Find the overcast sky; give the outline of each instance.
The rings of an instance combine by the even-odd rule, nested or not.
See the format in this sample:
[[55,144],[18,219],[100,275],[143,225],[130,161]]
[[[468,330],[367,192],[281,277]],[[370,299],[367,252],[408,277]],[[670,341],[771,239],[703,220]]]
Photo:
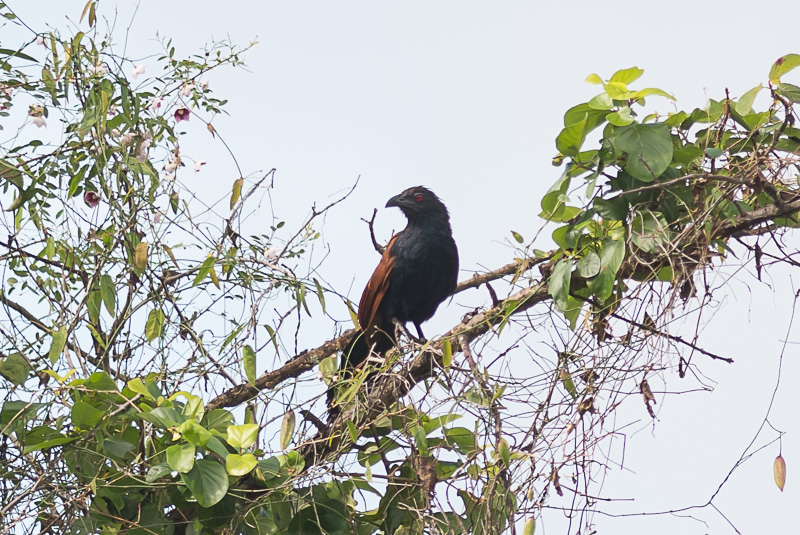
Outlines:
[[[766,80],[770,65],[781,55],[800,51],[795,24],[800,18],[798,2],[641,2],[634,5],[580,1],[541,4],[520,1],[372,2],[142,1],[130,30],[128,52],[148,65],[148,55],[159,50],[156,35],[172,37],[179,56],[192,54],[214,38],[259,44],[244,57],[250,71],[232,70],[209,78],[218,97],[230,99],[229,116],[215,121],[215,127],[233,149],[246,176],[278,168],[274,200],[277,214],[290,225],[303,221],[312,203],[325,204],[361,178],[355,193],[325,221],[324,238],[332,249],[322,274],[333,287],[351,288],[350,297],[356,300],[376,261],[362,218],[406,187],[421,184],[431,187],[449,206],[464,270],[499,267],[514,256],[507,241],[511,228],[530,240],[540,228],[539,199],[561,172],[551,164],[564,111],[593,97],[597,89],[583,81],[593,71],[607,79],[615,70],[636,65],[646,71],[640,86],[661,88],[675,95],[682,110],[703,106],[707,98],[723,99],[726,87],[734,97]],[[699,341],[704,348],[736,359],[735,365],[703,364],[703,371],[718,383],[714,392],[659,398],[659,421],[627,439],[624,469],[611,475],[602,488],[602,497],[635,499],[599,507],[619,514],[676,509],[706,501],[748,445],[764,417],[776,380],[779,354],[788,329],[794,288],[785,273],[762,284],[742,274],[726,293],[726,301]],[[794,477],[800,462],[800,420],[797,416],[797,329],[792,330],[783,363],[783,379],[769,422],[786,432],[782,451],[788,465],[788,483],[782,495],[772,481],[772,462],[778,451],[777,443],[756,455],[736,471],[714,503],[742,533],[783,533],[797,530],[796,510],[800,496]],[[736,532],[721,516],[709,508],[672,515],[595,519],[599,534],[726,534]],[[215,198],[238,176],[230,160],[202,132],[204,125],[190,122],[183,153],[208,162],[191,187]],[[29,25],[63,27],[79,19],[85,0],[17,0],[9,3]],[[382,240],[405,224],[399,211],[380,210],[376,228]],[[426,334],[455,323],[463,310],[454,303],[442,310]],[[120,1],[115,38],[119,43],[131,19],[134,3]],[[557,512],[546,512],[537,533],[562,533]],[[674,109],[669,101],[653,99],[650,105],[665,113]],[[100,14],[111,19],[113,1],[103,0]],[[756,440],[756,446],[774,439],[775,433],[767,430]]]

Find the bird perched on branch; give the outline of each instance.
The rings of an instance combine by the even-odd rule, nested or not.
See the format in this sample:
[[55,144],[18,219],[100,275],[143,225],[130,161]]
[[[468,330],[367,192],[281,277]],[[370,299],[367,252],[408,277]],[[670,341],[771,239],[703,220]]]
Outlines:
[[[360,331],[342,354],[340,374],[347,376],[349,371],[359,366],[372,354],[382,356],[396,344],[397,331],[411,321],[420,339],[425,339],[420,324],[432,317],[440,304],[454,293],[457,282],[459,261],[457,248],[452,236],[448,211],[440,199],[429,189],[418,185],[390,198],[385,207],[398,207],[408,219],[406,228],[391,238],[383,253],[382,257],[361,296],[358,313]],[[329,391],[329,401],[334,395]]]

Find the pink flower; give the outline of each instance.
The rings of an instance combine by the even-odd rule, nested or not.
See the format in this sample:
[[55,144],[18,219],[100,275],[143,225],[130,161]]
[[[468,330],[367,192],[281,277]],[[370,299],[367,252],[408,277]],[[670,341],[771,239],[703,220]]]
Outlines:
[[128,145],[132,142],[134,138],[134,134],[131,132],[125,132],[127,133],[123,134],[119,141],[120,145]]
[[185,121],[189,121],[190,115],[190,110],[187,108],[180,108],[174,112],[174,117],[177,122]]
[[44,36],[42,35],[37,35],[36,40],[35,39],[36,44],[42,46],[47,47],[47,44],[45,43]]
[[195,172],[199,172],[202,166],[206,165],[207,162],[205,161],[196,161],[194,165],[194,168]]
[[207,90],[209,83],[209,81],[207,80],[203,80],[199,82],[199,86],[202,91],[203,91]]
[[167,183],[174,181],[175,177],[175,173],[173,172],[169,172],[162,178],[162,182]]
[[37,116],[39,117],[32,117],[29,121],[30,123],[35,125],[40,128],[47,125],[45,118],[41,116]]
[[280,252],[280,249],[276,247],[272,246],[269,246],[264,252],[264,256],[266,260],[270,261],[275,260]]
[[180,91],[180,96],[185,97],[187,97],[191,95],[195,85],[194,83],[187,83],[189,84],[184,84]]
[[90,208],[94,208],[99,205],[100,201],[100,196],[96,192],[92,191],[87,191],[84,196],[84,201]]
[[142,65],[134,65],[134,67],[132,75],[134,79],[137,79],[139,75],[143,74],[146,70],[146,66]]
[[101,62],[101,63],[96,64],[93,69],[93,73],[98,76],[103,76],[107,74],[108,74],[109,70],[106,64]]
[[161,106],[164,99],[164,98],[160,96],[155,98],[150,102],[149,106],[150,110],[154,112],[158,110]]
[[173,158],[167,162],[164,167],[164,171],[168,173],[174,173],[174,172],[177,168],[179,164],[179,160],[175,158]]

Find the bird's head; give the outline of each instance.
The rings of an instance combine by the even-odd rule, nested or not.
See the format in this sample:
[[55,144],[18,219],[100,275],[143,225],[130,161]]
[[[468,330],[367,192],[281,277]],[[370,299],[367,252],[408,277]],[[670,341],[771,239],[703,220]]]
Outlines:
[[420,223],[430,221],[438,221],[449,222],[449,215],[447,209],[440,199],[430,190],[422,186],[416,186],[408,189],[393,197],[386,203],[386,207],[398,207],[404,214],[411,223]]

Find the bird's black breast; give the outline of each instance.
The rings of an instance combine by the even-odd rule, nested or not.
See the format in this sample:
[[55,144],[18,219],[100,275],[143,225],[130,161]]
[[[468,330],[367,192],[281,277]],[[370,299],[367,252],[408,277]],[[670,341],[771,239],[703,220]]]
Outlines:
[[458,253],[448,225],[442,228],[428,228],[408,227],[399,234],[392,248],[394,263],[391,280],[384,300],[385,306],[381,312],[386,320],[396,319],[402,323],[413,322],[418,324],[431,318],[439,305],[452,294],[457,284],[458,266]]

